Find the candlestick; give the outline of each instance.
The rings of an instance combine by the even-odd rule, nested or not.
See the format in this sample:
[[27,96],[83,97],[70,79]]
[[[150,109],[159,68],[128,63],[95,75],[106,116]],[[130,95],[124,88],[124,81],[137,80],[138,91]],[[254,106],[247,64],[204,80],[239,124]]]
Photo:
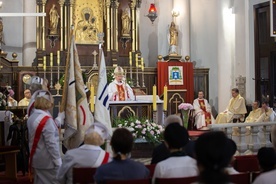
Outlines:
[[50,67],[53,67],[53,53],[50,53]]
[[60,51],[58,49],[57,54],[57,65],[60,65]]
[[90,108],[91,112],[94,112],[94,87],[92,84],[90,90],[91,91],[90,100]]
[[132,65],[132,52],[129,52],[129,63],[131,67]]
[[138,54],[136,54],[136,59],[135,57],[136,62],[136,66],[138,69]]
[[154,85],[153,88],[153,111],[156,111],[157,110],[157,106],[156,101],[157,100],[156,97],[156,85]]
[[142,87],[145,87],[144,76],[144,60],[145,59],[141,58],[141,63],[142,77]]
[[163,95],[164,93],[163,97],[164,95],[163,102],[163,110],[166,111],[167,111],[167,87],[165,84],[164,89]]
[[44,80],[46,77],[46,56],[43,56],[43,64],[44,76]]
[[129,52],[129,56],[130,68],[130,76],[131,84],[130,84],[132,88],[133,86],[133,82],[132,69],[132,52]]

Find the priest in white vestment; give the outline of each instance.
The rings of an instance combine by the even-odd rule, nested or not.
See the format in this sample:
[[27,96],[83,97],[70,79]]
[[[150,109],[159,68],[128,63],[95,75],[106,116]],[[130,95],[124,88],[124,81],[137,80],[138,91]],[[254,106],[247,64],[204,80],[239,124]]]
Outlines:
[[260,117],[258,118],[256,122],[267,122],[274,121],[275,119],[276,114],[275,113],[271,107],[270,109],[268,102],[263,102],[262,105],[262,113]]
[[237,115],[238,118],[243,117],[247,112],[245,104],[245,101],[243,97],[239,94],[239,90],[237,88],[233,88],[231,92],[232,92],[232,98],[231,98],[227,107],[225,111],[218,114],[217,118],[216,119],[216,123],[229,123],[234,119],[234,115]]
[[131,101],[135,99],[133,91],[131,87],[127,84],[125,80],[124,71],[122,67],[118,66],[117,66],[114,71],[115,80],[109,84],[108,89],[109,96],[109,100],[114,101]]
[[247,123],[257,122],[258,118],[260,117],[262,113],[262,109],[260,108],[259,107],[260,104],[259,101],[254,101],[252,104],[252,110],[247,117],[245,121]]
[[195,112],[194,114],[195,118],[195,124],[197,128],[197,129],[201,130],[205,130],[209,129],[206,127],[210,124],[213,124],[215,121],[211,113],[211,107],[206,99],[204,99],[204,93],[203,91],[199,91],[198,94],[198,98],[193,101],[193,105]]
[[32,95],[30,90],[29,89],[25,89],[27,90],[24,90],[24,98],[23,99],[19,101],[18,106],[28,106]]

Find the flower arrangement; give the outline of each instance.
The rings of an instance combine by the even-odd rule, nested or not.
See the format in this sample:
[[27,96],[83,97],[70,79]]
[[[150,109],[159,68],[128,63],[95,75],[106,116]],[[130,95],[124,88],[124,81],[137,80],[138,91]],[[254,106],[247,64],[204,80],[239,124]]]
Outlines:
[[188,123],[189,119],[188,115],[189,117],[188,113],[190,109],[191,110],[194,109],[193,105],[192,105],[189,103],[181,103],[178,107],[179,110],[181,110],[181,114],[183,122],[183,126],[186,128],[188,128]]
[[193,105],[192,105],[189,103],[181,103],[178,107],[179,110],[190,110],[194,109]]
[[155,123],[146,119],[142,120],[137,119],[139,118],[133,117],[131,117],[126,120],[122,119],[116,119],[114,125],[116,127],[120,127],[128,128],[132,133],[134,138],[136,139],[140,138],[146,140],[147,142],[155,144],[160,142],[162,138],[163,127],[162,126]]

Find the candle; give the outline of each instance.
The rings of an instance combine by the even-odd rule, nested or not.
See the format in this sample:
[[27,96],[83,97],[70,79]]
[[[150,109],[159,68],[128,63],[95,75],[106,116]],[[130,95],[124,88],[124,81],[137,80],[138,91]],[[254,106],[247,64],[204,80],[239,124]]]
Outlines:
[[53,67],[53,53],[50,53],[50,66]]
[[132,65],[132,52],[129,52],[129,61],[131,67]]
[[57,54],[57,65],[60,65],[60,51],[58,49]]
[[141,70],[144,71],[144,60],[145,59],[141,58]]
[[154,85],[153,88],[153,111],[156,111],[157,110],[156,97],[156,85]]
[[91,91],[90,100],[90,108],[91,112],[94,112],[94,87],[92,84],[90,90]]
[[46,71],[46,56],[43,56],[43,70]]
[[136,66],[138,69],[138,54],[136,54]]
[[164,88],[163,97],[164,95],[163,102],[164,100],[163,105],[163,110],[166,111],[167,111],[167,87],[165,84]]

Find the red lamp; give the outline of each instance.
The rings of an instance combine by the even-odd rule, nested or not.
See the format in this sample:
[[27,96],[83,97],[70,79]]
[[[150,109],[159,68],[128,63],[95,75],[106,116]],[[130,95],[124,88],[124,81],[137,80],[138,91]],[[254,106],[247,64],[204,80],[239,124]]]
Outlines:
[[151,3],[150,6],[149,10],[149,14],[147,16],[151,21],[153,23],[157,17],[157,11],[154,3]]

